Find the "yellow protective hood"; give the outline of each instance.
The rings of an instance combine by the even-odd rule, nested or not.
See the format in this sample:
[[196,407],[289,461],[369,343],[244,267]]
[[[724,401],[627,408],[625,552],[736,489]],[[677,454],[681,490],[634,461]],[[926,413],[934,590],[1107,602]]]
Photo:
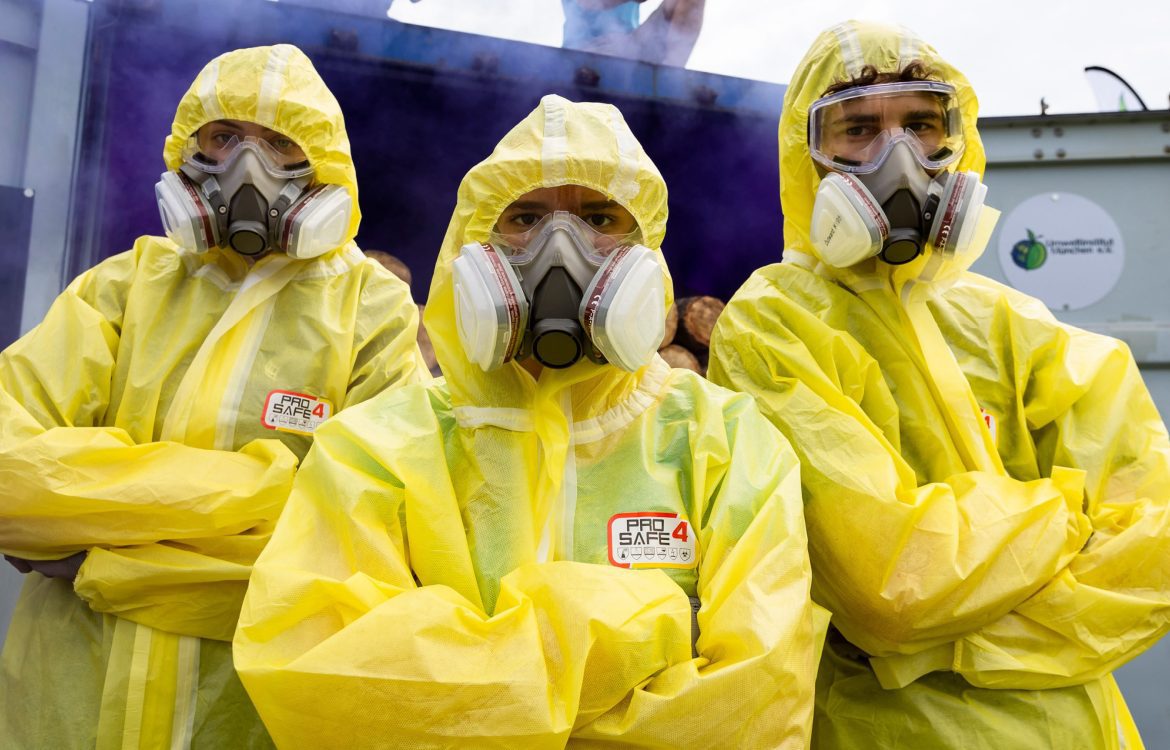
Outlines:
[[[963,122],[966,147],[960,159],[948,169],[958,171],[974,171],[982,175],[985,165],[985,154],[976,126],[978,107],[974,91],[965,77],[942,58],[934,48],[906,28],[858,21],[848,21],[822,31],[798,66],[787,88],[779,128],[780,184],[784,223],[785,252],[794,251],[819,259],[809,237],[811,215],[820,178],[810,154],[808,143],[808,114],[810,106],[833,84],[850,80],[859,74],[864,66],[873,65],[879,73],[896,72],[917,59],[925,64],[934,78],[956,87]],[[905,281],[952,278],[967,268],[981,254],[990,232],[982,233],[982,245],[976,237],[971,252],[960,258],[949,257],[942,260],[943,268],[931,259],[932,248],[928,246],[923,256],[903,266],[891,266],[876,260],[865,261],[848,269],[835,269],[819,263],[818,272],[838,279],[856,289],[866,277],[893,277],[894,286],[900,288]]]
[[314,170],[316,183],[345,186],[350,195],[354,208],[344,245],[355,237],[360,223],[356,174],[340,106],[305,54],[292,44],[234,50],[216,57],[205,66],[180,101],[171,130],[164,147],[164,160],[168,169],[177,170],[182,163],[182,152],[190,137],[203,125],[219,119],[232,119],[253,122],[288,136],[301,146]]
[[[598,414],[621,402],[636,386],[645,368],[635,374],[583,360],[564,370],[545,370],[538,383],[514,361],[487,374],[468,359],[457,334],[451,265],[467,242],[485,242],[503,209],[525,193],[540,188],[574,184],[596,190],[628,209],[641,229],[645,246],[658,251],[664,235],[667,212],[667,191],[663,179],[616,108],[608,104],[572,102],[552,94],[503,138],[491,155],[468,172],[460,185],[456,207],[442,245],[423,318],[455,405],[523,410],[539,421],[540,405],[559,399],[567,389],[571,390],[573,413],[577,419]],[[664,306],[673,302],[668,274]]]

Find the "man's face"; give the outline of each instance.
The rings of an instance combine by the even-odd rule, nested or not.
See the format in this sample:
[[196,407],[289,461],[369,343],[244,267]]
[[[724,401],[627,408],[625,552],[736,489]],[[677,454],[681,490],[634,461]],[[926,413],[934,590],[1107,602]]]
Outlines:
[[293,167],[307,162],[307,157],[299,145],[283,134],[258,124],[246,121],[224,119],[211,122],[201,127],[196,134],[196,139],[200,153],[216,162],[224,161],[236,145],[250,138],[266,147],[266,151],[279,167]]
[[547,215],[555,211],[565,211],[574,214],[599,233],[612,236],[627,235],[638,229],[637,222],[628,210],[599,192],[588,188],[572,185],[536,189],[521,196],[503,211],[496,224],[495,231],[503,235],[517,235],[528,231]]
[[944,146],[946,138],[945,113],[941,102],[936,96],[926,93],[906,93],[891,96],[863,97],[846,100],[830,106],[822,116],[820,150],[836,160],[864,164],[875,156],[875,147],[881,144],[881,134],[897,135],[904,132],[913,134],[923,155],[935,154]]

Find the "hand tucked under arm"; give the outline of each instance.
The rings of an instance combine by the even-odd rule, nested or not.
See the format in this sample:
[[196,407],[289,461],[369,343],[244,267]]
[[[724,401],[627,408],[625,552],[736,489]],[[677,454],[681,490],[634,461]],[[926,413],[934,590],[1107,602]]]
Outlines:
[[6,561],[23,574],[35,572],[50,578],[60,578],[65,580],[72,581],[76,578],[78,571],[86,559],[88,552],[82,551],[68,557],[56,560],[31,560],[9,555],[3,555]]

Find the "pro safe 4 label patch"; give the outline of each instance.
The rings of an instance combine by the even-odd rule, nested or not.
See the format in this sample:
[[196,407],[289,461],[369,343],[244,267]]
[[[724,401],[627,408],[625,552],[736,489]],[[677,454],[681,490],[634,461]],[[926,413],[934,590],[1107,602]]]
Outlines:
[[317,427],[332,415],[333,408],[330,401],[306,394],[280,390],[274,390],[268,394],[263,411],[263,425],[270,429],[308,435],[313,434]]
[[645,568],[694,568],[697,564],[696,544],[692,528],[688,520],[675,513],[655,512],[616,513],[608,522],[608,552],[610,564],[618,567],[638,569]]

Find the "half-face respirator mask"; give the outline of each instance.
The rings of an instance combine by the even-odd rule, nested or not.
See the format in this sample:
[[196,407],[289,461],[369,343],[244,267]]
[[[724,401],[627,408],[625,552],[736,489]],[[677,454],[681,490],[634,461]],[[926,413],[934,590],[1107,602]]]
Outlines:
[[813,208],[809,237],[825,264],[843,269],[875,255],[891,265],[905,264],[922,254],[927,243],[943,254],[961,254],[970,243],[987,190],[975,172],[946,172],[945,168],[959,159],[964,147],[962,124],[953,86],[928,80],[858,87],[819,99],[809,110],[809,141],[811,157],[827,171],[819,186]]
[[569,367],[583,357],[598,363],[608,362],[631,373],[649,362],[665,334],[665,278],[653,251],[637,243],[638,234],[615,236],[599,233],[576,215],[557,210],[543,217],[532,229],[520,235],[493,234],[487,243],[467,243],[453,265],[456,322],[460,340],[470,359],[488,372],[511,360],[532,356],[545,367],[556,369]]
[[312,185],[313,170],[306,160],[286,165],[287,158],[264,140],[250,137],[235,139],[217,150],[219,160],[208,158],[192,143],[184,152],[184,162],[177,172],[164,172],[154,189],[167,236],[179,245],[200,253],[214,246],[230,248],[245,256],[258,256],[274,250],[299,259],[315,258],[343,244],[353,208],[349,193],[339,185]]

